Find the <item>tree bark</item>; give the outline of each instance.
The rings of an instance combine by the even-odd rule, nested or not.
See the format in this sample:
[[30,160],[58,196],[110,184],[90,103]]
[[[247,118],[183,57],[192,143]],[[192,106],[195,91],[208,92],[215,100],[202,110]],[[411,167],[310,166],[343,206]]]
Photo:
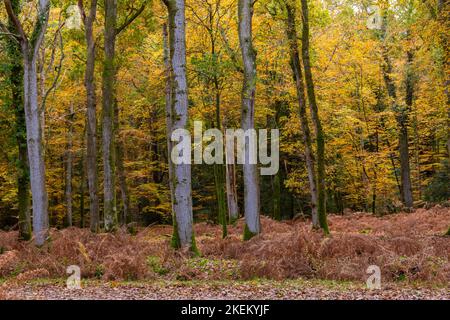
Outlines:
[[286,3],[287,18],[286,23],[287,23],[286,30],[289,43],[290,52],[291,66],[296,84],[298,104],[299,104],[299,111],[300,123],[303,135],[303,140],[305,151],[305,158],[308,175],[311,197],[312,220],[314,228],[319,228],[320,225],[317,208],[318,197],[316,184],[315,167],[314,159],[312,150],[311,135],[308,122],[306,110],[306,106],[305,89],[301,67],[300,57],[298,48],[295,15],[295,7],[290,4],[287,0]]
[[230,163],[226,165],[226,186],[227,204],[229,223],[232,224],[239,218],[239,209],[237,199],[237,191],[236,180],[235,165]]
[[410,49],[407,53],[407,66],[405,83],[406,87],[406,91],[405,98],[406,108],[397,115],[397,120],[400,128],[399,141],[402,186],[403,192],[404,204],[409,208],[413,207],[413,200],[409,153],[409,137],[408,133],[409,115],[413,104],[414,96],[414,83],[412,67],[413,59],[413,54]]
[[173,226],[172,247],[179,247],[178,238],[178,234],[176,221],[176,217],[174,209],[174,203],[175,199],[174,190],[174,180],[173,175],[174,165],[171,159],[172,143],[171,137],[172,129],[172,109],[171,94],[172,90],[171,79],[171,64],[170,59],[171,55],[170,52],[168,30],[167,24],[163,24],[163,38],[164,60],[165,72],[166,80],[165,95],[166,129],[166,136],[168,160],[169,192],[170,190],[171,210]]
[[80,153],[81,153],[79,163],[78,162],[80,180],[79,187],[79,205],[80,225],[80,229],[85,227],[85,198],[86,176],[86,171],[85,167],[86,163],[85,150],[85,145],[87,130],[87,118],[86,120],[82,137],[82,141]]
[[214,171],[216,190],[216,194],[218,209],[218,220],[222,227],[222,236],[224,239],[227,235],[227,216],[226,203],[225,190],[224,173],[222,164],[214,164]]
[[[188,99],[186,71],[185,15],[185,0],[164,0],[169,13],[169,32],[171,77],[171,128],[173,131],[179,129],[186,129],[188,122]],[[175,215],[175,222],[174,234],[172,245],[178,248],[187,248],[196,253],[198,252],[195,243],[193,228],[192,196],[191,185],[191,164],[173,164],[173,179],[174,195],[173,208]],[[174,147],[173,145],[168,157],[172,154]]]
[[[244,76],[242,92],[241,126],[244,131],[254,129],[255,98],[256,92],[256,53],[253,46],[252,39],[253,0],[238,0],[239,31],[239,39],[244,68]],[[260,199],[258,169],[256,164],[251,164],[249,160],[249,152],[251,149],[247,138],[244,146],[246,157],[243,167],[244,183],[244,203],[245,221],[244,240],[248,240],[261,232],[260,219]]]
[[24,106],[26,123],[27,139],[27,146],[29,161],[31,190],[33,203],[33,223],[34,241],[37,246],[42,246],[45,242],[48,236],[49,221],[48,220],[48,199],[45,180],[45,163],[43,154],[41,121],[40,116],[41,112],[38,99],[37,64],[38,52],[43,40],[47,27],[50,8],[50,0],[39,0],[38,15],[31,37],[28,39],[18,18],[15,14],[10,0],[4,0],[5,5],[8,16],[15,25],[18,31],[23,59],[24,75]]
[[122,214],[120,218],[121,225],[125,225],[128,223],[129,215],[129,205],[128,188],[126,178],[125,168],[124,163],[124,146],[123,142],[120,137],[120,114],[117,100],[116,99],[114,109],[115,107],[115,116],[114,120],[115,124],[116,140],[116,160],[117,172],[119,183],[119,188],[121,193],[122,209]]
[[[121,26],[117,27],[117,0],[104,0],[105,20],[104,39],[104,57],[102,81],[102,128],[103,160],[104,178],[103,182],[104,190],[104,224],[106,232],[110,232],[117,229],[118,223],[117,204],[116,199],[115,180],[117,155],[116,144],[115,113],[116,97],[116,87],[117,69],[115,55],[116,41],[118,34],[127,28],[144,10],[147,3],[146,0],[139,9],[135,10],[133,14],[129,15],[125,21]],[[128,204],[126,182],[124,175],[119,182],[123,197],[125,210],[128,211]]]
[[302,10],[302,53],[306,84],[309,103],[316,136],[317,154],[317,190],[318,196],[317,211],[319,223],[320,226],[327,235],[329,232],[326,214],[325,173],[325,138],[319,115],[319,112],[316,98],[309,54],[309,16],[307,0],[301,0]]
[[43,155],[40,112],[38,103],[37,82],[36,57],[33,53],[29,53],[26,45],[22,51],[25,51],[24,58],[24,101],[26,118],[27,136],[27,142],[30,170],[30,178],[32,194],[33,210],[33,225],[35,241],[36,245],[40,246],[44,244],[48,234],[48,199],[45,181],[45,163]]
[[100,220],[99,213],[98,182],[97,155],[97,114],[96,105],[95,68],[95,51],[96,47],[93,32],[93,26],[96,18],[97,4],[97,0],[91,0],[91,3],[88,15],[86,15],[83,6],[83,1],[79,0],[78,3],[81,13],[83,22],[85,27],[85,34],[87,49],[87,55],[85,75],[85,85],[87,97],[86,104],[87,109],[86,114],[87,119],[86,123],[87,127],[87,147],[86,162],[90,204],[89,208],[90,212],[90,230],[95,233],[99,231],[99,224]]
[[115,77],[116,73],[115,58],[116,30],[117,18],[117,0],[104,0],[105,20],[104,39],[104,57],[102,81],[102,92],[103,96],[102,111],[102,144],[103,148],[104,192],[104,223],[105,231],[109,232],[114,231],[117,227],[118,221],[116,203],[115,180],[115,134],[114,129]]
[[66,182],[65,180],[66,188],[65,192],[66,202],[66,226],[71,227],[73,224],[73,211],[72,190],[72,186],[73,164],[73,150],[72,152],[73,144],[73,120],[74,114],[73,103],[70,106],[70,113],[68,123],[67,143],[66,160]]
[[[443,84],[445,89],[447,110],[447,147],[448,157],[450,161],[450,73],[447,71],[450,70],[449,43],[448,30],[450,26],[449,18],[450,6],[450,2],[443,0],[439,0],[438,5],[438,20],[443,29],[440,30],[439,37],[440,46],[444,52],[442,68],[443,80]],[[450,235],[450,228],[449,233]]]
[[[214,170],[216,189],[216,194],[218,210],[218,218],[219,222],[222,226],[222,237],[225,238],[228,232],[227,229],[227,208],[226,210],[225,179],[224,164],[214,164]],[[221,130],[221,98],[218,75],[214,73],[213,81],[215,94],[215,109],[216,123],[215,127],[219,130]],[[210,36],[211,48],[211,52],[212,58],[216,56],[215,44],[215,40],[211,29]],[[209,7],[210,20],[211,24],[211,28],[213,28],[213,18],[212,9],[213,8]]]
[[[401,197],[404,205],[409,208],[413,207],[412,185],[410,175],[409,150],[408,126],[409,108],[408,104],[412,104],[412,81],[409,86],[408,83],[410,80],[407,71],[406,82],[407,91],[406,98],[406,108],[404,108],[397,103],[397,88],[391,76],[392,70],[392,65],[389,56],[388,50],[385,44],[382,45],[382,54],[384,62],[382,69],[384,79],[391,102],[391,109],[395,112],[398,128],[399,149],[401,185]],[[382,29],[382,40],[385,39],[387,31],[387,17],[385,16],[383,20]],[[412,63],[412,55],[408,54],[408,64]]]
[[273,219],[281,222],[281,172],[279,171],[273,178]]
[[[11,107],[15,113],[15,134],[18,150],[18,157],[16,162],[17,176],[18,219],[19,233],[19,239],[26,241],[30,240],[32,236],[30,208],[30,199],[29,188],[30,188],[26,131],[26,126],[23,93],[24,86],[23,81],[24,72],[21,58],[22,56],[20,45],[13,39],[7,37],[7,53],[10,61],[11,67],[9,75],[10,79],[12,100],[11,101]],[[21,9],[19,0],[11,1],[13,12],[17,17],[20,13]],[[8,22],[8,31],[15,35],[18,31],[14,23],[10,18]]]

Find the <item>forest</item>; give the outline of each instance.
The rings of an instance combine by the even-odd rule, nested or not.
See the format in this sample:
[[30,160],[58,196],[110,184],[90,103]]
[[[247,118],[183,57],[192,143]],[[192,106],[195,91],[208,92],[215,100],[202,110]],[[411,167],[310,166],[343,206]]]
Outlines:
[[[450,278],[450,67],[449,49],[450,1],[440,0],[0,0],[0,298],[28,297],[23,283],[47,278],[45,285],[35,290],[47,297],[63,298],[61,280],[70,275],[69,266],[77,266],[80,277],[104,286],[100,293],[91,292],[87,283],[85,297],[110,299],[108,281],[169,281],[169,287],[179,282],[201,281],[198,285],[213,296],[222,297],[207,281],[229,282],[231,297],[243,297],[240,281],[262,281],[262,287],[275,288],[284,282],[278,298],[301,299],[298,287],[320,287],[334,298],[383,297],[383,293],[346,287],[346,282],[365,284],[371,266],[379,266],[383,281],[395,283],[391,297],[408,298],[409,285],[420,283],[421,297],[448,298]],[[249,135],[236,143],[245,153],[242,161],[235,161],[235,140],[228,140],[227,129],[241,129],[260,141],[255,147]],[[276,161],[276,172],[262,174],[267,164],[259,149],[259,163],[248,161],[254,148],[261,148],[264,129],[267,145],[264,158]],[[151,283],[157,298],[173,298],[166,287]],[[199,158],[179,149],[183,145],[201,152]],[[227,136],[225,148],[220,140],[210,133],[219,131]],[[203,298],[188,290],[180,295],[192,298]],[[272,297],[255,287],[256,297]],[[324,281],[336,281],[338,288],[328,286]],[[217,162],[205,161],[207,152]],[[193,135],[180,138],[177,131]]]

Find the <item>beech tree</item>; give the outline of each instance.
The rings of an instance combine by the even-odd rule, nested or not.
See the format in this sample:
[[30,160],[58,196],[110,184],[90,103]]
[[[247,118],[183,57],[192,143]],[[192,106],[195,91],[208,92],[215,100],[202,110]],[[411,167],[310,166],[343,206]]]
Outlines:
[[164,23],[162,28],[163,34],[163,53],[164,65],[165,69],[164,71],[166,80],[165,89],[165,108],[166,130],[166,137],[168,160],[168,179],[170,195],[171,206],[171,210],[173,225],[173,241],[172,245],[175,247],[179,246],[179,243],[177,243],[178,236],[177,235],[177,230],[176,217],[174,209],[175,194],[174,193],[174,179],[173,175],[174,165],[171,158],[172,147],[173,147],[171,138],[172,130],[172,104],[171,100],[172,96],[171,73],[171,63],[170,61],[171,57],[169,43],[168,27],[166,23]]
[[[169,22],[170,82],[171,95],[170,100],[170,124],[172,132],[178,129],[186,129],[188,122],[188,91],[186,73],[186,46],[185,23],[185,0],[163,0],[168,10]],[[172,204],[175,218],[174,223],[174,232],[172,241],[172,245],[177,248],[188,248],[192,251],[197,252],[193,230],[192,194],[191,185],[191,165],[186,163],[174,164],[170,158],[169,160],[172,167],[173,200]],[[172,145],[172,149],[169,155],[176,154],[180,152],[177,147]]]
[[66,204],[66,211],[67,209],[66,218],[66,226],[71,227],[73,224],[73,188],[72,184],[73,172],[73,134],[74,128],[73,119],[75,114],[74,111],[73,103],[70,104],[68,119],[67,120],[68,124],[67,139],[67,147],[65,160],[66,162],[66,178],[65,182],[66,186],[65,190]]
[[86,67],[85,74],[86,102],[86,106],[87,148],[86,161],[89,193],[90,213],[90,228],[92,232],[98,232],[99,228],[99,209],[98,186],[97,151],[97,116],[96,103],[95,68],[95,61],[96,45],[94,37],[94,32],[93,28],[96,17],[97,9],[97,0],[91,0],[88,14],[85,12],[83,0],[79,0],[78,4],[85,29],[86,49]]
[[304,148],[305,148],[304,155],[308,174],[308,178],[311,196],[312,221],[315,228],[319,228],[319,218],[317,208],[318,197],[314,158],[312,148],[311,135],[306,110],[306,106],[305,87],[301,65],[297,39],[295,6],[288,0],[285,3],[287,16],[286,23],[286,31],[289,45],[290,61],[292,71],[296,85],[297,98],[298,102],[300,122],[302,133]]
[[45,178],[45,163],[43,153],[41,120],[40,117],[41,113],[40,106],[38,102],[37,61],[40,46],[42,43],[47,28],[50,8],[50,0],[39,0],[37,15],[33,30],[30,37],[26,35],[23,26],[15,12],[12,4],[10,0],[4,0],[4,2],[8,16],[14,24],[18,33],[17,38],[20,44],[23,60],[24,75],[23,80],[24,89],[23,91],[27,138],[27,145],[29,162],[31,191],[33,207],[33,231],[35,244],[39,246],[43,245],[48,235],[49,222],[48,219],[48,199]]
[[[252,34],[253,0],[238,0],[238,7],[239,29],[239,39],[244,69],[244,76],[242,92],[241,126],[244,131],[255,129],[254,119],[255,111],[256,80],[256,52],[253,46]],[[244,144],[246,158],[243,165],[244,185],[244,204],[245,222],[244,239],[248,240],[261,232],[260,223],[260,205],[259,182],[257,164],[250,164],[250,144],[247,138]]]
[[306,88],[315,132],[317,149],[317,173],[316,177],[317,191],[317,204],[318,226],[316,221],[315,227],[319,227],[323,229],[326,234],[329,233],[326,215],[326,199],[325,168],[325,138],[320,118],[316,97],[309,53],[310,49],[309,40],[310,35],[309,30],[309,13],[307,0],[301,0],[302,14],[302,52],[303,64],[305,72]]
[[[116,78],[117,74],[116,55],[116,44],[117,36],[124,30],[144,11],[147,1],[144,1],[142,5],[137,9],[132,9],[133,13],[130,14],[121,25],[118,25],[117,0],[104,0],[105,19],[104,40],[104,55],[102,81],[102,136],[103,158],[103,170],[104,178],[103,182],[104,190],[104,222],[106,231],[114,231],[118,225],[118,218],[115,187],[117,158],[116,141],[117,127],[118,123],[115,119],[118,115],[118,111],[116,93]],[[127,210],[127,202],[126,187],[124,187],[125,179],[122,174],[120,179],[124,202],[124,209]]]
[[[406,86],[405,103],[399,103],[398,99],[397,86],[392,76],[393,72],[392,64],[388,47],[386,41],[387,36],[388,20],[387,7],[383,17],[382,28],[380,34],[380,38],[382,42],[382,55],[384,63],[382,67],[383,76],[389,98],[390,98],[391,109],[394,113],[396,118],[398,129],[398,149],[400,161],[401,197],[404,205],[409,208],[413,208],[413,200],[410,163],[409,154],[409,140],[408,129],[409,115],[413,99],[413,85],[411,77],[411,69],[406,74]],[[407,63],[411,64],[413,56],[410,50],[407,54]]]
[[103,182],[104,200],[103,204],[104,208],[104,226],[106,231],[113,231],[117,226],[118,221],[116,203],[115,180],[115,156],[114,113],[114,109],[115,99],[114,95],[115,77],[115,54],[117,18],[117,0],[104,0],[105,25],[104,32],[104,54],[102,84],[102,139],[103,161],[103,172],[104,178]]
[[[7,52],[10,66],[9,75],[11,90],[11,109],[13,109],[15,114],[15,134],[18,151],[18,156],[16,161],[17,175],[17,190],[19,239],[27,241],[31,239],[32,235],[30,207],[30,188],[27,146],[26,131],[26,126],[23,93],[23,78],[24,74],[21,47],[19,42],[14,38],[10,36],[6,38],[7,44]],[[20,0],[13,0],[11,3],[13,14],[18,17],[21,11]],[[12,35],[18,34],[18,30],[13,20],[9,17],[7,29]]]

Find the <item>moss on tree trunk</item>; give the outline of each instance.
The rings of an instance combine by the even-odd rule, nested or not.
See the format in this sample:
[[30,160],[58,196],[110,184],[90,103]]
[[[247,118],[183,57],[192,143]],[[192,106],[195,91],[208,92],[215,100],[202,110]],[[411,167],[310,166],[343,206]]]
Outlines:
[[[10,64],[9,77],[11,89],[11,109],[13,109],[15,114],[15,134],[18,150],[18,156],[16,160],[17,178],[18,221],[19,231],[19,239],[27,241],[31,239],[32,236],[30,210],[30,195],[29,191],[30,185],[29,178],[30,180],[28,161],[25,115],[23,95],[23,78],[24,72],[22,62],[22,55],[20,46],[18,42],[8,37],[7,40],[6,51],[8,55]],[[14,14],[18,16],[21,10],[19,0],[11,1]],[[11,33],[16,34],[17,30],[13,22],[9,19],[8,29]]]

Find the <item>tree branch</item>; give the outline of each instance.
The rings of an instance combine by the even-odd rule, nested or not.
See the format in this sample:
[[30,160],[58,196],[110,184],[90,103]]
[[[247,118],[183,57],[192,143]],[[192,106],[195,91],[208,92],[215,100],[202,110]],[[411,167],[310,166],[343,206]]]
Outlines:
[[221,39],[224,45],[228,55],[236,71],[243,74],[244,73],[244,69],[243,68],[242,63],[239,59],[237,54],[236,53],[231,47],[226,36],[225,31],[223,28],[219,27],[219,31],[221,36]]
[[[52,84],[50,88],[48,88],[44,95],[42,99],[41,110],[42,113],[45,110],[46,102],[50,93],[56,88],[59,79],[61,75],[62,69],[62,64],[65,57],[64,53],[64,49],[63,38],[61,32],[61,30],[65,23],[63,22],[60,26],[57,31],[57,34],[55,34],[55,42],[56,40],[56,35],[59,35],[60,53],[59,65],[55,68],[57,71],[57,73]],[[54,55],[54,51],[53,50],[52,55],[53,56]]]
[[18,39],[20,39],[20,35],[9,32],[0,21],[0,36],[7,36],[12,39],[18,43],[19,43]]
[[4,0],[4,2],[9,19],[12,21],[16,28],[19,33],[19,39],[25,43],[27,43],[28,39],[20,22],[18,18],[15,14],[10,0]]
[[78,0],[78,6],[81,16],[82,20],[84,25],[86,25],[86,13],[84,9],[83,0]]
[[144,10],[147,4],[147,1],[145,1],[140,8],[123,23],[120,27],[116,29],[116,35],[120,34],[123,30],[127,28],[135,19],[139,17],[139,16]]
[[96,16],[97,4],[97,0],[91,0],[91,5],[89,11],[89,15],[87,15],[84,6],[83,0],[78,0],[78,6],[82,19],[83,23],[86,27],[88,25],[92,26],[94,22]]
[[37,51],[42,43],[46,29],[47,28],[50,9],[50,4],[49,0],[39,0],[39,8],[38,13],[32,34],[30,40],[31,47],[33,51]]
[[91,0],[91,5],[88,19],[90,24],[93,25],[94,21],[96,17],[97,4],[97,0]]

